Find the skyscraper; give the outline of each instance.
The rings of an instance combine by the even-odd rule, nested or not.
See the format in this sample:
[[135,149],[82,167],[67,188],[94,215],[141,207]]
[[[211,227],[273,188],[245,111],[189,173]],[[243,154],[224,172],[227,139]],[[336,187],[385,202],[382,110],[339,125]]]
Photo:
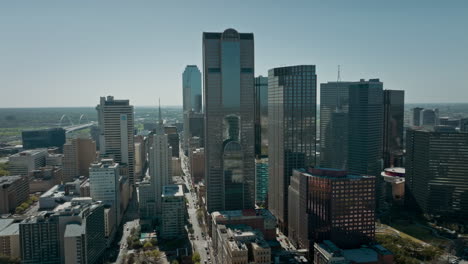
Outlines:
[[384,168],[403,166],[403,137],[404,115],[404,91],[396,90],[384,90],[384,118],[383,141],[383,154]]
[[151,215],[154,217],[159,217],[161,214],[161,197],[163,189],[163,186],[170,184],[171,174],[172,150],[168,142],[168,136],[164,133],[164,129],[160,107],[159,109],[159,122],[157,127],[156,132],[153,136],[152,146],[150,147],[149,154],[149,168],[150,182],[152,193],[154,196],[155,205],[154,207],[155,211]]
[[96,144],[93,140],[89,139],[81,138],[74,138],[67,142],[63,147],[64,154],[63,163],[63,178],[67,181],[71,181],[74,177],[83,176],[89,176],[89,168],[91,163],[95,161],[96,157]]
[[434,126],[438,125],[439,119],[439,113],[438,109],[424,109],[421,111],[420,122],[420,126]]
[[108,157],[113,159],[120,167],[124,166],[128,166],[128,176],[132,185],[135,181],[134,176],[134,114],[133,106],[129,105],[129,100],[115,100],[113,96],[100,97],[100,103],[96,108],[98,113],[100,153],[102,157]]
[[259,76],[255,78],[255,154],[258,159],[269,154],[267,149],[268,145],[268,132],[267,128],[268,116],[268,77]]
[[252,33],[239,33],[233,29],[228,29],[221,33],[215,33],[207,32],[203,33],[203,58],[205,121],[206,198],[208,211],[229,210],[253,208],[255,200],[254,106],[254,37]]
[[368,82],[363,80],[350,86],[349,94],[348,145],[348,171],[354,175],[369,175],[377,177],[376,191],[376,199],[378,207],[384,202],[383,189],[384,182],[382,178],[377,176],[381,173],[383,166],[382,153],[384,118],[383,89],[383,83],[378,79],[370,79]]
[[436,129],[408,129],[406,132],[406,185],[410,193],[404,196],[410,199],[413,198],[418,208],[426,214],[438,215],[437,214],[468,219],[468,184],[466,171],[468,171],[468,133],[461,132],[459,133],[452,128],[451,130],[439,131],[436,126]]
[[268,150],[269,162],[269,177],[268,208],[278,220],[280,228],[287,233],[288,209],[288,188],[293,169],[302,168],[315,165],[316,142],[316,87],[317,77],[315,71],[315,65],[300,65],[295,66],[276,68],[269,70],[268,89],[268,122],[269,144]]
[[66,140],[65,129],[61,128],[48,128],[50,129],[34,130],[30,130],[22,131],[22,135],[23,147],[25,149],[46,148],[51,147],[57,147],[61,150]]
[[202,109],[201,73],[196,65],[187,65],[184,71],[182,76],[183,82],[183,106],[184,128],[184,148],[188,153],[189,141],[192,136],[190,128],[190,117],[195,113],[201,113]]
[[421,113],[424,108],[416,107],[411,110],[412,114],[411,119],[411,125],[414,126],[420,126],[421,124]]
[[349,103],[349,86],[356,82],[329,82],[320,84],[320,166],[326,168],[347,169],[348,163],[348,155],[347,151],[348,143],[348,125]]

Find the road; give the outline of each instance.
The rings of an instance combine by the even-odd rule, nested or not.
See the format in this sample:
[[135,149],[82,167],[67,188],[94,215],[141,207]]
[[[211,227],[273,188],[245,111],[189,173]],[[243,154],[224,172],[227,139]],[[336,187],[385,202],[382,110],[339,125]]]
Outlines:
[[[205,232],[200,225],[197,218],[197,208],[198,198],[194,188],[192,188],[192,183],[190,173],[187,166],[187,156],[183,155],[181,150],[181,162],[182,170],[184,171],[185,177],[182,177],[189,192],[185,194],[189,205],[187,209],[190,223],[192,223],[192,227],[194,231],[193,236],[194,234],[195,239],[191,241],[194,252],[199,252],[201,259],[201,263],[211,263],[216,264],[215,260],[212,254],[213,251],[211,247],[210,239],[208,236],[204,237],[201,234]],[[194,192],[190,192],[191,189]],[[208,250],[205,249],[208,248]]]
[[139,219],[137,219],[132,221],[126,222],[123,226],[123,234],[119,244],[120,244],[120,249],[118,257],[115,263],[118,264],[123,263],[123,258],[128,252],[127,239],[130,235],[132,228],[137,228],[139,225]]

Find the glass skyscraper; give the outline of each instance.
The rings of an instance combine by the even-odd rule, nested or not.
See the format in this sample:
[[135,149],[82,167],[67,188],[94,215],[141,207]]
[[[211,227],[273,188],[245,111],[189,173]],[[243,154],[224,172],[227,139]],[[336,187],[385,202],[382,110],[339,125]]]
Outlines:
[[267,128],[268,116],[268,77],[259,76],[255,78],[255,154],[257,158],[263,157],[268,155],[268,149],[267,151],[268,143],[268,132]]
[[233,29],[228,29],[221,33],[215,33],[207,32],[203,33],[203,58],[205,121],[205,139],[206,197],[207,207],[209,212],[224,210],[232,210],[253,208],[255,201],[255,168],[254,135],[254,107],[255,103],[254,80],[254,37],[252,33],[239,33]]
[[183,106],[184,128],[184,142],[183,146],[187,154],[188,154],[189,143],[192,136],[190,126],[190,118],[194,115],[201,113],[202,109],[202,103],[201,80],[201,75],[200,71],[196,65],[187,65],[184,71],[182,76],[183,82]]
[[300,65],[298,66],[282,67],[269,70],[268,83],[268,121],[269,145],[268,149],[269,163],[269,175],[268,208],[278,220],[279,226],[287,234],[288,208],[288,188],[293,169],[315,166],[316,142],[316,86],[317,78],[314,65]]
[[384,168],[403,166],[403,138],[404,116],[404,91],[400,90],[384,90],[384,118],[383,141],[383,154]]

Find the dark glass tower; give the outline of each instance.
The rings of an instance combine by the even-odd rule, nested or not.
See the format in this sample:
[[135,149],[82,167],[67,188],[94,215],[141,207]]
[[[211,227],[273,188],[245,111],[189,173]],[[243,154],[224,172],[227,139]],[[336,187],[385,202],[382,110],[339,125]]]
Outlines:
[[254,85],[254,37],[252,33],[239,33],[233,29],[228,29],[221,33],[203,33],[203,64],[205,115],[205,139],[206,197],[207,207],[209,212],[224,210],[231,210],[253,208],[255,201],[255,174],[254,131],[254,105],[255,100]]
[[276,68],[269,70],[268,85],[268,122],[269,144],[268,150],[269,162],[269,178],[268,205],[269,209],[278,220],[281,229],[287,234],[288,208],[288,188],[293,169],[315,165],[316,139],[316,80],[315,65],[300,65],[295,66]]
[[268,143],[268,132],[267,128],[268,116],[268,78],[266,77],[260,76],[255,78],[255,154],[257,158],[263,157],[268,155],[268,149],[267,151]]
[[384,118],[383,141],[383,154],[384,168],[403,166],[403,137],[404,115],[404,91],[398,90],[384,90]]
[[410,193],[407,197],[412,198],[418,208],[427,214],[437,215],[437,214],[464,219],[468,219],[468,177],[466,172],[468,171],[468,133],[462,132],[458,133],[454,129],[442,131],[438,131],[436,126],[436,131],[425,129],[408,129],[406,132],[406,185]]

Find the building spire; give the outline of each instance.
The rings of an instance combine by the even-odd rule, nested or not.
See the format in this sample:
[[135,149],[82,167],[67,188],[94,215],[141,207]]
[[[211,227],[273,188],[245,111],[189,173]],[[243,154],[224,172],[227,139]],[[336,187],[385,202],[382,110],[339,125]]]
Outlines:
[[159,101],[159,105],[158,120],[156,132],[158,134],[164,134],[163,120],[162,117],[161,109],[160,98],[158,99]]

